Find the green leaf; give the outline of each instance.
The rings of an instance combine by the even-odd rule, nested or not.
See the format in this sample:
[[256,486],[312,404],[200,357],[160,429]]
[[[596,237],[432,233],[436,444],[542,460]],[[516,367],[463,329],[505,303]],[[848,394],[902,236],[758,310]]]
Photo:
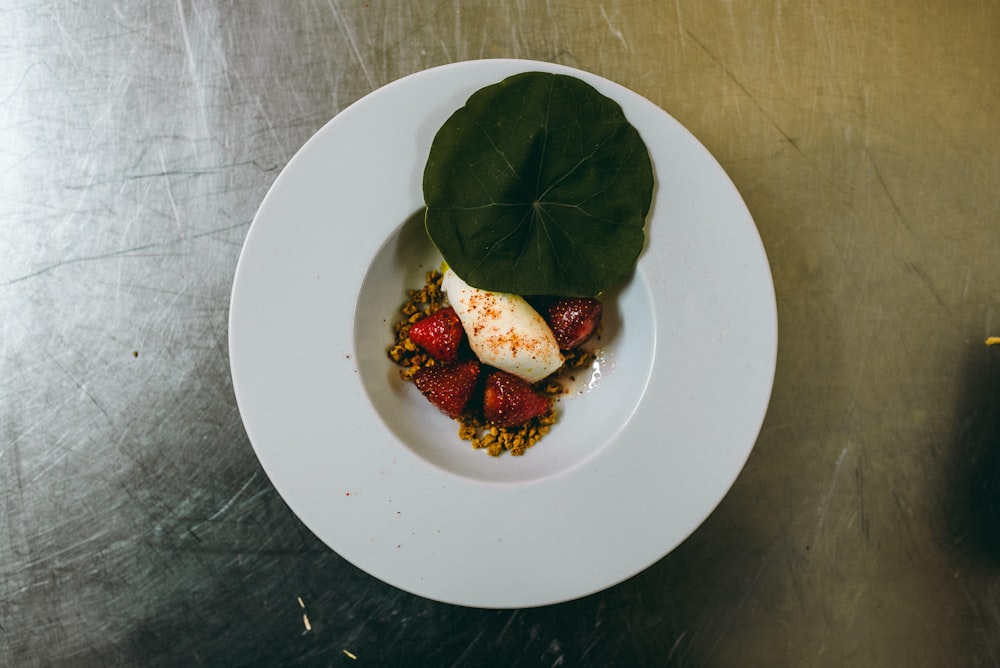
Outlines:
[[453,270],[469,284],[482,289],[526,295],[595,296],[628,278],[645,243],[644,227],[652,196],[653,172],[647,150],[637,130],[626,119],[619,105],[576,77],[528,71],[477,91],[444,123],[433,140],[423,177],[427,234]]

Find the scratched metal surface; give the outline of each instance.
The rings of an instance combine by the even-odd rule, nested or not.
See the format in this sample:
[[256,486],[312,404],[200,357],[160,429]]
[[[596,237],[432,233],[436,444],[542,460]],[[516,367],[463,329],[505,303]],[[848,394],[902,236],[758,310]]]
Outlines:
[[[1000,662],[1000,348],[985,347],[985,336],[1000,333],[1000,4],[995,0],[752,2],[414,1],[239,3],[205,1],[80,3],[19,0],[0,12],[0,665],[352,665],[989,666]],[[581,600],[547,608],[512,611],[469,610],[423,600],[383,585],[332,554],[293,517],[264,476],[247,441],[232,395],[226,344],[228,298],[237,257],[257,205],[291,154],[329,118],[368,91],[410,72],[457,60],[499,56],[550,60],[587,69],[633,88],[668,110],[699,137],[729,171],[758,223],[775,275],[781,335],[775,394],[758,444],[736,486],[702,528],[672,554],[626,583]]]

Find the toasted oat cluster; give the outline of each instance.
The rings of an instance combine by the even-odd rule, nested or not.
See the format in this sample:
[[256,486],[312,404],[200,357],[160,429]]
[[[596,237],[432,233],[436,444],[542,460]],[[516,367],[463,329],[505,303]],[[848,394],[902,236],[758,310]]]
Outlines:
[[500,427],[486,423],[473,415],[464,415],[459,419],[460,425],[457,435],[463,440],[471,442],[472,447],[478,449],[485,448],[490,456],[498,456],[508,450],[512,456],[519,456],[536,443],[548,432],[556,421],[556,412],[552,409],[545,414],[517,427]]
[[[507,452],[514,456],[522,455],[550,431],[557,418],[556,400],[567,391],[559,381],[551,377],[531,385],[506,373],[479,364],[463,346],[461,328],[452,315],[441,286],[442,273],[430,270],[421,289],[408,290],[406,301],[400,307],[401,318],[394,324],[395,341],[388,351],[389,358],[400,367],[400,375],[405,380],[414,382],[424,395],[444,412],[458,422],[458,437],[494,457]],[[562,369],[569,372],[591,365],[594,354],[577,347],[562,352],[565,359]]]

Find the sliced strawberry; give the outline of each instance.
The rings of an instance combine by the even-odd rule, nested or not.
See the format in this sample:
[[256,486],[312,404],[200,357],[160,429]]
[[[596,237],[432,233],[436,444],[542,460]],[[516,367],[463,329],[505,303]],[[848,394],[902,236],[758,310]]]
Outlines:
[[548,411],[551,405],[550,400],[537,392],[526,382],[518,377],[503,371],[494,371],[486,380],[483,402],[483,413],[485,418],[496,425],[505,427],[519,425]]
[[443,412],[453,418],[461,414],[475,389],[479,374],[479,363],[475,360],[468,360],[452,364],[442,364],[421,368],[414,376],[413,380],[417,387],[426,398]]
[[548,306],[546,319],[552,331],[561,350],[569,350],[578,346],[588,340],[596,330],[601,320],[603,308],[601,302],[595,298],[582,297],[560,298]]
[[413,324],[409,331],[410,339],[437,360],[445,362],[453,362],[457,360],[459,348],[464,336],[464,331],[457,315],[452,307],[444,307]]

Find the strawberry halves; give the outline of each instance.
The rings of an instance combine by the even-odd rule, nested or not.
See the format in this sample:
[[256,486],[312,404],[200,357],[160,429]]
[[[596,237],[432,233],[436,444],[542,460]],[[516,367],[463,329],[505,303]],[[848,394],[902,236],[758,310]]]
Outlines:
[[476,387],[480,370],[478,361],[466,360],[453,364],[439,364],[422,368],[414,375],[413,380],[416,386],[429,401],[450,417],[455,418],[462,413]]
[[551,406],[550,400],[537,392],[527,383],[518,377],[503,371],[495,371],[488,376],[486,381],[483,402],[483,414],[488,421],[502,427],[519,425],[548,411]]
[[437,360],[444,362],[453,362],[457,360],[460,345],[464,336],[464,331],[457,315],[452,307],[444,307],[414,323],[410,328],[409,333],[410,339]]
[[592,336],[600,323],[603,309],[600,301],[594,298],[584,297],[559,298],[548,306],[546,319],[552,331],[561,350],[570,350],[582,344]]

